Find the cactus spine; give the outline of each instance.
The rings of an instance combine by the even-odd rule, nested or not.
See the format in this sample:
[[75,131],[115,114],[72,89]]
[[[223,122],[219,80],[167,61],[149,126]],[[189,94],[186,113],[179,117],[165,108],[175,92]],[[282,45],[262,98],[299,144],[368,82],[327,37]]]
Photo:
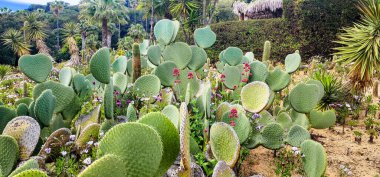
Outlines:
[[270,41],[265,41],[264,46],[263,55],[262,57],[262,61],[268,61],[270,57],[271,48],[271,44]]
[[135,43],[134,43],[132,48],[133,56],[132,62],[133,68],[133,72],[132,76],[133,78],[133,82],[135,82],[141,75],[141,68],[140,51],[139,44]]

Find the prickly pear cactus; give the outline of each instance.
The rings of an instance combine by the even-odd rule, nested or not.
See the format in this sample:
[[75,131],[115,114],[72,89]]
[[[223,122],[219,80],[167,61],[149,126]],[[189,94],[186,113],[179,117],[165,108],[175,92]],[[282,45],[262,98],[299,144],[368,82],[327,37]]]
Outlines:
[[289,95],[289,100],[291,104],[291,105],[297,112],[304,113],[309,113],[312,109],[316,107],[319,101],[320,101],[319,88],[317,85],[311,84],[299,83],[292,89]]
[[322,99],[325,93],[324,86],[321,82],[322,81],[311,79],[307,81],[306,84],[313,84],[317,86],[318,86],[319,90],[317,93],[319,94],[319,98]]
[[228,166],[233,167],[237,161],[239,156],[240,148],[240,144],[239,139],[232,127],[227,124],[223,122],[217,122],[212,125],[210,131],[210,145],[214,156],[218,161],[222,160],[226,162]]
[[240,85],[241,81],[241,71],[239,67],[235,66],[225,66],[224,69],[223,74],[225,78],[222,80],[224,80],[224,84],[227,88],[231,89],[235,89]]
[[25,55],[21,56],[18,62],[20,68],[22,72],[32,80],[38,83],[44,82],[48,77],[52,69],[53,65],[49,56],[39,53],[41,54],[31,55]]
[[48,175],[44,172],[38,169],[31,169],[24,171],[14,176],[15,177],[48,177]]
[[221,121],[225,112],[229,111],[231,108],[230,109],[231,105],[227,102],[223,102],[221,103],[220,103],[216,111],[216,115],[215,116],[217,121]]
[[[47,138],[45,143],[44,144],[41,148],[40,153],[39,151],[38,156],[42,157],[42,158],[46,159],[50,156],[53,156],[60,152],[60,148],[65,145],[68,141],[70,141],[71,130],[67,128],[62,128],[55,131]],[[48,152],[48,149],[50,149],[50,153],[46,153]]]
[[206,62],[207,60],[207,54],[205,50],[203,48],[195,46],[190,46],[190,47],[192,51],[192,57],[190,63],[188,65],[189,69],[196,71],[202,68]]
[[147,53],[148,59],[153,65],[158,66],[161,62],[161,50],[160,46],[156,45],[153,45],[149,47]]
[[292,53],[294,54],[290,54],[286,56],[285,61],[285,66],[286,72],[291,73],[295,72],[299,67],[301,63],[301,57],[299,53]]
[[161,84],[160,80],[157,76],[153,75],[145,75],[136,80],[133,89],[137,96],[141,98],[143,97],[147,97],[149,98],[153,96],[157,96],[159,93],[161,88]]
[[95,79],[102,83],[107,84],[110,82],[110,52],[108,48],[104,47],[100,49],[99,49],[92,57],[90,61],[90,66],[89,64],[91,74],[92,74]]
[[286,142],[290,144],[291,146],[300,147],[301,144],[306,140],[311,138],[310,133],[304,128],[298,125],[295,125],[291,127],[287,137]]
[[66,67],[65,67],[61,69],[59,73],[59,82],[64,85],[67,86],[69,86],[71,83],[73,75],[72,68]]
[[243,57],[243,53],[241,49],[236,47],[228,47],[223,53],[223,58],[227,64],[232,65],[230,66],[235,66],[241,63]]
[[261,144],[265,147],[269,149],[279,149],[283,145],[284,135],[284,130],[280,124],[276,123],[271,123],[267,125],[266,125],[262,131],[262,137]]
[[262,61],[269,61],[271,52],[271,42],[269,41],[265,41],[264,46],[263,52]]
[[100,123],[100,112],[101,106],[99,105],[93,109],[90,113],[79,117],[78,118],[75,122],[75,127],[77,130],[82,129],[86,127],[90,124],[95,123]]
[[166,45],[170,43],[172,41],[173,35],[176,35],[176,28],[174,23],[173,22],[173,21],[167,19],[163,19],[163,20],[158,21],[154,27],[154,34],[158,42]]
[[137,122],[151,126],[155,130],[156,130],[160,136],[163,144],[163,154],[159,168],[157,172],[156,171],[157,176],[163,176],[170,167],[173,164],[177,157],[179,153],[180,149],[180,144],[179,135],[177,130],[173,123],[171,122],[167,116],[162,113],[158,112],[153,112],[145,115]]
[[135,43],[134,43],[132,47],[132,55],[133,53],[132,63],[133,69],[132,67],[133,72],[132,74],[133,82],[135,82],[141,75],[141,70],[142,66],[141,65],[140,52],[140,48],[139,44]]
[[263,82],[257,81],[255,81],[244,86],[241,91],[241,97],[242,105],[247,111],[257,113],[264,109],[269,101],[270,95],[270,90],[268,86],[268,85]]
[[34,100],[32,98],[28,97],[23,97],[25,98],[21,98],[15,102],[15,104],[16,106],[22,103],[23,103],[29,106]]
[[45,89],[37,99],[35,103],[34,111],[35,115],[42,124],[48,127],[52,118],[56,102],[56,97],[53,95],[52,90],[48,89],[46,91]]
[[224,113],[222,120],[224,122],[231,125],[235,131],[239,139],[239,141],[241,144],[245,142],[246,141],[248,137],[250,132],[251,132],[251,128],[250,123],[244,112],[238,111],[236,110],[238,109],[233,109],[237,111],[236,114],[232,113],[232,111],[228,111]]
[[295,125],[298,125],[306,129],[309,129],[309,123],[310,125],[308,117],[303,113],[299,113],[292,109],[290,112],[290,115],[293,121],[294,126]]
[[163,53],[163,57],[164,61],[172,61],[177,65],[179,69],[185,69],[190,62],[192,58],[192,51],[189,45],[183,42],[176,42],[174,43],[169,45],[164,49]]
[[44,90],[51,89],[53,94],[56,98],[56,105],[53,113],[57,113],[62,111],[71,104],[75,96],[75,92],[74,91],[71,87],[65,86],[59,83],[52,81],[46,81],[48,82],[41,83],[35,86],[34,90],[33,91],[33,96],[34,100],[38,100],[36,99],[41,95]]
[[173,105],[167,105],[167,107],[166,105],[162,111],[162,113],[166,115],[174,125],[177,129],[179,129],[180,119],[180,115],[179,111],[177,107]]
[[34,119],[30,117],[26,116],[21,116],[13,119],[8,123],[3,132],[4,135],[8,135],[11,136],[16,139],[20,148],[20,159],[23,160],[27,160],[30,156],[34,150],[38,142],[40,135],[40,127],[37,121]]
[[266,82],[271,89],[271,90],[276,91],[274,92],[280,91],[288,86],[291,80],[291,77],[287,72],[283,71],[278,67],[277,67],[273,70],[271,72],[270,70],[266,79]]
[[13,110],[4,106],[0,106],[0,118],[1,116],[0,123],[0,132],[2,132],[9,121],[10,121],[17,116],[17,115],[16,111]]
[[210,26],[207,26],[203,28],[199,28],[194,31],[194,38],[195,42],[198,46],[202,48],[206,48],[210,47],[215,43],[216,39],[216,34],[211,30]]
[[310,140],[305,140],[301,145],[301,152],[302,152],[304,156],[302,160],[303,165],[307,176],[310,177],[319,177],[323,175],[325,171],[327,164],[327,155],[322,145],[314,141]]
[[80,149],[85,149],[87,144],[87,142],[91,141],[91,140],[95,141],[98,139],[100,127],[100,124],[94,123],[87,125],[81,132],[79,136],[75,142],[76,147],[77,147]]
[[235,173],[234,172],[226,163],[227,162],[222,161],[218,161],[218,162],[215,167],[213,173],[212,177],[235,177]]
[[260,81],[265,82],[266,79],[268,75],[268,70],[267,66],[263,63],[259,61],[253,61],[250,65],[250,72],[253,74],[250,76],[250,80],[251,82],[256,81]]
[[123,160],[119,157],[115,155],[111,154],[108,154],[95,161],[94,162],[78,175],[78,177],[86,177],[109,176],[111,173],[113,177],[123,177],[127,176],[127,174],[125,168],[123,164]]
[[282,112],[277,116],[276,121],[278,123],[282,126],[284,130],[289,130],[292,125],[292,120],[289,114],[285,112]]
[[160,79],[162,85],[168,87],[169,87],[173,86],[175,81],[177,78],[177,77],[174,73],[176,72],[173,70],[178,70],[177,65],[172,61],[167,61],[157,66],[154,72],[156,76]]
[[118,91],[121,94],[123,94],[125,91],[127,87],[128,81],[128,80],[127,76],[122,73],[118,72],[116,73],[114,73],[113,78],[114,89]]
[[334,110],[333,109],[329,110],[323,111],[313,110],[310,113],[310,123],[312,128],[321,129],[328,128],[334,125],[336,121],[336,115]]
[[19,157],[19,147],[16,140],[12,136],[4,135],[0,135],[0,170],[4,176],[6,176],[11,172]]
[[39,164],[38,164],[37,160],[33,159],[30,159],[24,162],[11,173],[8,177],[12,177],[18,175],[18,174],[23,172],[27,170],[33,169],[37,169],[39,168]]
[[[154,176],[159,168],[163,153],[163,147],[160,135],[152,127],[139,123],[129,122],[127,123],[119,124],[110,129],[101,140],[98,147],[98,158],[108,154],[113,154],[117,156],[122,160],[127,174],[133,176]],[[129,136],[122,136],[127,135]]]
[[29,112],[28,107],[28,105],[24,103],[22,103],[18,105],[16,110],[17,114],[17,116],[27,116],[28,114],[28,110]]
[[124,74],[126,72],[127,66],[127,58],[125,56],[121,56],[117,58],[112,64],[112,71],[115,73],[119,72]]

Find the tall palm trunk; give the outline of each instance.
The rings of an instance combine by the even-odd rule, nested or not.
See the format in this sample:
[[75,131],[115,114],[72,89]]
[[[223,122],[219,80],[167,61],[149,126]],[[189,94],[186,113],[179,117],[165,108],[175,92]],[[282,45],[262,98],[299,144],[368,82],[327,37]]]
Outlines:
[[153,33],[154,29],[154,25],[153,27],[154,23],[154,0],[152,0],[151,11],[150,26],[150,41],[153,42],[153,38],[154,38],[153,34],[155,33]]
[[50,50],[49,48],[42,39],[37,39],[36,42],[36,48],[38,49],[39,53],[41,53],[45,54],[51,58],[49,59],[53,60],[51,61],[54,62],[53,57],[49,54]]
[[107,27],[108,20],[107,18],[103,18],[102,21],[102,46],[104,47],[108,47],[108,25]]
[[87,35],[86,31],[83,31],[81,34],[81,41],[82,45],[81,43],[82,58],[82,62],[86,61],[85,58],[86,43],[86,39]]
[[74,38],[72,37],[68,38],[67,37],[67,42],[69,47],[69,51],[71,55],[70,60],[68,63],[69,66],[76,66],[80,64],[79,50],[77,46],[77,44]]
[[59,51],[60,49],[60,44],[59,33],[59,29],[58,31],[59,27],[59,21],[58,17],[59,17],[57,14],[56,25],[56,29],[58,30],[57,33],[56,37],[57,39],[57,47]]
[[205,25],[207,22],[206,15],[207,1],[205,0],[203,0],[203,4],[202,15],[202,23]]
[[107,47],[110,48],[111,47],[112,35],[111,31],[108,31],[107,34]]

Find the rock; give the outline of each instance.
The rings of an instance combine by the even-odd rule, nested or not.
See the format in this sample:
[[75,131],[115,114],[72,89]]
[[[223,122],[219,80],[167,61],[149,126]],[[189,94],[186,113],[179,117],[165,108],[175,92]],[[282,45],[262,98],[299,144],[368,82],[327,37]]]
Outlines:
[[[178,173],[180,169],[180,156],[178,156],[176,161],[174,163],[169,169],[165,175],[162,177],[177,177],[179,176]],[[193,157],[191,160],[192,177],[206,177],[202,169],[198,164],[194,163],[195,161]]]

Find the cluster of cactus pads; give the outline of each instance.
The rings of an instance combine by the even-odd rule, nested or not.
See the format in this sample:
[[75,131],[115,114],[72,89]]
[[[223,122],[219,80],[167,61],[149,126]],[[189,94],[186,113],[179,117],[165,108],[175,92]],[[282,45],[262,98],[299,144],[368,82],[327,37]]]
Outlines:
[[[254,148],[261,146],[274,150],[281,148],[286,144],[293,146],[300,147],[304,155],[303,161],[306,174],[311,177],[319,177],[324,173],[326,166],[326,154],[321,144],[312,141],[308,129],[313,128],[327,128],[334,125],[336,119],[334,110],[322,111],[315,109],[324,94],[323,86],[319,81],[309,80],[295,85],[286,96],[281,90],[289,90],[292,74],[297,71],[301,63],[301,56],[298,51],[285,57],[285,67],[273,67],[269,60],[271,45],[269,41],[265,41],[262,61],[256,60],[252,52],[245,53],[237,47],[229,47],[219,54],[220,61],[216,63],[217,70],[216,89],[206,71],[210,71],[210,64],[205,49],[211,47],[216,42],[216,36],[209,26],[194,31],[194,46],[175,40],[180,27],[179,22],[165,19],[158,21],[153,30],[158,43],[151,45],[146,40],[141,44],[134,44],[132,50],[133,55],[131,60],[124,56],[112,56],[109,48],[101,48],[92,56],[89,66],[91,74],[84,75],[69,67],[60,69],[58,81],[48,79],[53,66],[49,57],[43,54],[21,56],[19,62],[20,70],[37,84],[34,89],[32,98],[24,98],[18,101],[17,111],[0,105],[0,176],[48,176],[41,170],[33,155],[45,161],[57,156],[58,149],[70,140],[70,135],[75,134],[77,138],[74,143],[77,150],[83,149],[88,141],[99,138],[100,132],[107,132],[99,141],[96,160],[78,175],[82,177],[103,176],[111,175],[116,177],[133,176],[164,176],[174,163],[179,155],[181,162],[175,174],[181,176],[194,176],[193,169],[192,155],[200,152],[199,146],[191,135],[189,110],[190,102],[194,102],[197,108],[204,118],[204,148],[208,160],[214,159],[218,161],[213,176],[235,176],[233,169],[239,157],[241,147]],[[115,113],[116,92],[122,94],[132,92],[135,99],[150,104],[155,102],[164,108],[159,112],[143,112],[140,107],[130,102],[126,108],[127,112],[124,123],[117,123]],[[219,89],[231,90],[232,100],[220,103],[214,112],[211,107],[214,96]],[[93,103],[95,108],[84,116],[79,113],[83,106],[95,98],[101,98],[101,102]],[[280,105],[274,102],[277,95],[284,98]],[[151,69],[149,74],[143,74],[142,69]],[[39,140],[44,142],[41,148],[36,146]],[[157,95],[161,97],[160,103],[154,100]],[[20,161],[24,162],[15,169],[15,165]],[[51,153],[44,152],[48,148],[52,149]]]

